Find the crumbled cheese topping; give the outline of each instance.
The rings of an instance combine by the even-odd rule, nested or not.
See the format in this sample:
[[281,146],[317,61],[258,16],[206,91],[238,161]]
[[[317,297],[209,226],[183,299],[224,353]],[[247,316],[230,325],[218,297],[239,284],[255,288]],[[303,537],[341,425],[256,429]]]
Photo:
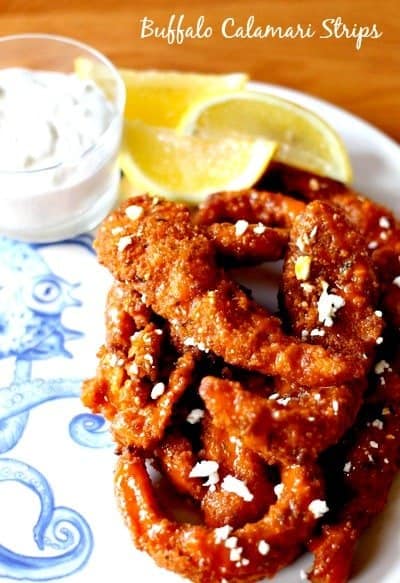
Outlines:
[[196,463],[190,472],[189,475],[190,478],[195,478],[208,477],[212,474],[218,471],[219,467],[218,462],[211,460],[203,460]]
[[339,404],[337,400],[336,399],[332,401],[332,408],[335,413],[336,415],[339,409]]
[[119,226],[112,228],[111,231],[112,235],[116,235],[123,232],[123,228]]
[[190,347],[190,346],[198,348],[201,351],[207,353],[209,352],[209,350],[204,343],[205,342],[196,342],[195,338],[189,337],[184,340],[183,344],[186,346]]
[[374,368],[374,372],[379,375],[379,374],[383,374],[386,369],[391,372],[391,368],[388,362],[384,360],[382,360],[377,363],[376,364]]
[[215,540],[217,544],[227,540],[229,536],[233,529],[233,527],[229,525],[224,525],[224,526],[216,528],[214,531]]
[[198,409],[194,409],[187,415],[186,420],[189,423],[193,425],[199,422],[204,416],[204,410],[197,408]]
[[202,460],[195,465],[190,472],[189,475],[190,478],[207,478],[207,481],[203,483],[203,486],[209,486],[211,491],[215,491],[215,486],[219,481],[219,476],[218,472],[219,466],[218,462],[210,460]]
[[325,330],[317,328],[316,328],[312,330],[311,331],[310,333],[311,337],[319,336],[322,337],[326,334]]
[[337,311],[345,305],[345,300],[341,296],[334,294],[327,293],[329,287],[327,282],[323,281],[321,282],[322,288],[322,292],[318,301],[317,308],[318,310],[319,322],[324,323],[322,324],[330,328],[333,324],[333,319],[335,316]]
[[278,500],[279,500],[283,492],[284,486],[284,484],[283,483],[279,483],[274,486],[274,492]]
[[244,234],[246,231],[249,225],[249,224],[246,220],[240,219],[235,224],[235,233],[238,237]]
[[300,286],[303,290],[304,292],[308,294],[313,292],[314,288],[315,287],[311,284],[306,282],[307,283],[301,283]]
[[318,499],[315,499],[309,504],[308,508],[309,510],[314,516],[317,519],[321,517],[326,513],[330,510],[329,509],[327,505],[325,500]]
[[[244,548],[237,546],[238,540],[237,536],[227,537],[223,545],[231,551],[229,555],[230,561],[238,563],[237,564],[238,567],[241,564],[246,564],[244,559],[241,558],[242,553]],[[225,531],[223,534],[225,535]]]
[[236,536],[231,536],[225,540],[224,546],[227,548],[232,549],[237,547],[238,539]]
[[290,402],[291,398],[289,397],[281,397],[277,399],[276,398],[276,402],[281,405],[284,406],[285,406]]
[[390,227],[390,222],[388,218],[384,216],[381,216],[379,220],[379,226],[384,229],[389,229]]
[[270,549],[270,546],[264,539],[260,540],[257,547],[258,551],[261,555],[265,556],[269,553]]
[[132,241],[132,237],[128,235],[129,236],[124,236],[119,239],[117,246],[119,252],[122,252],[126,247],[130,245]]
[[352,465],[350,461],[349,461],[347,462],[346,462],[343,469],[344,473],[350,473]]
[[240,561],[242,552],[243,552],[243,548],[242,547],[238,547],[230,550],[230,559],[232,562],[236,562]]
[[304,253],[306,249],[306,246],[310,244],[315,238],[318,229],[317,225],[312,228],[312,229],[309,234],[305,233],[300,237],[296,240],[296,245],[301,252]]
[[376,343],[378,345],[379,345],[383,343],[383,337],[379,336],[378,338],[377,336]]
[[380,310],[376,310],[374,313],[377,317],[382,318],[383,316],[383,312]]
[[380,430],[383,430],[384,425],[382,421],[380,419],[376,419],[372,422],[372,426]]
[[221,485],[221,489],[227,492],[233,493],[240,497],[244,500],[248,502],[252,501],[254,497],[252,493],[249,490],[246,484],[241,480],[231,475],[228,475],[224,477]]
[[130,205],[125,209],[125,213],[130,220],[134,221],[138,219],[143,213],[143,208],[137,205]]
[[253,228],[254,233],[257,234],[263,234],[266,230],[266,226],[260,222]]
[[302,281],[306,281],[310,275],[311,257],[303,255],[305,256],[299,256],[296,260],[294,268],[296,279]]
[[154,360],[152,355],[147,353],[147,354],[144,355],[143,358],[145,360],[151,364],[153,364]]
[[400,275],[394,278],[392,283],[398,287],[400,287]]
[[370,446],[375,449],[378,449],[379,448],[379,444],[375,441],[370,441]]
[[373,250],[377,248],[378,246],[378,242],[376,241],[372,241],[368,243],[368,249]]
[[151,398],[154,400],[158,399],[161,395],[162,396],[165,391],[165,384],[162,382],[157,382],[153,387],[150,394]]

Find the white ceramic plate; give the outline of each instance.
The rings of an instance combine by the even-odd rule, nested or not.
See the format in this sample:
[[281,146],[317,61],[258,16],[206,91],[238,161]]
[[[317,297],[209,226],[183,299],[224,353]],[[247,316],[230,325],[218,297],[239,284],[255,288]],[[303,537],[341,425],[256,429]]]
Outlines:
[[[0,239],[0,580],[7,582],[18,580],[37,581],[64,579],[72,583],[159,581],[164,583],[181,581],[180,577],[157,568],[147,556],[136,551],[117,511],[113,495],[113,448],[101,419],[91,416],[81,406],[78,398],[81,379],[93,374],[96,362],[95,354],[103,335],[103,313],[105,297],[110,281],[109,276],[97,264],[87,236],[63,244],[31,246]],[[356,188],[385,203],[400,214],[400,149],[394,142],[363,121],[329,104],[288,89],[253,83],[253,89],[276,93],[314,110],[332,124],[342,136],[349,150],[354,169]],[[355,566],[354,583],[398,583],[400,579],[400,479],[392,489],[390,503],[360,544]],[[300,571],[309,565],[311,557],[304,557],[274,579],[278,583],[300,582]]]

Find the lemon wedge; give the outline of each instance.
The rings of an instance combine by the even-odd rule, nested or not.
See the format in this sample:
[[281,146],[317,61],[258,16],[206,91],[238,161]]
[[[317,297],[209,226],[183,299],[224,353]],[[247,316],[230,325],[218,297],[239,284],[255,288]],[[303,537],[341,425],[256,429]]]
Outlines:
[[120,73],[125,83],[127,93],[125,113],[126,119],[139,119],[150,125],[172,128],[179,128],[188,110],[213,97],[234,93],[244,87],[248,79],[246,75],[241,73],[236,73],[225,75],[212,75],[189,73],[183,73],[171,71],[137,71],[121,69]]
[[[125,118],[131,120],[138,119],[150,125],[174,128],[178,128],[188,111],[202,102],[214,97],[237,92],[245,86],[248,80],[248,75],[241,73],[235,73],[223,75],[184,73],[176,71],[144,70],[132,70],[123,68],[118,70],[125,84],[126,92]],[[84,57],[75,58],[74,67],[75,72],[80,78],[92,79],[108,93],[108,81],[106,68]]]
[[276,96],[259,92],[242,91],[234,95],[228,95],[215,98],[194,105],[182,121],[181,128],[185,134],[201,135],[203,133],[217,132],[223,134],[234,131],[255,137],[261,137],[277,142],[279,146],[275,158],[285,163],[348,183],[352,180],[352,169],[346,149],[342,141],[333,128],[316,114],[296,104]]
[[221,190],[236,190],[249,187],[255,183],[265,170],[276,150],[276,143],[262,138],[237,135],[181,136],[171,129],[149,126],[140,121],[126,122],[123,143],[119,158],[120,165],[134,192],[146,192],[167,197],[173,200],[183,200],[188,203],[197,204],[209,194]]

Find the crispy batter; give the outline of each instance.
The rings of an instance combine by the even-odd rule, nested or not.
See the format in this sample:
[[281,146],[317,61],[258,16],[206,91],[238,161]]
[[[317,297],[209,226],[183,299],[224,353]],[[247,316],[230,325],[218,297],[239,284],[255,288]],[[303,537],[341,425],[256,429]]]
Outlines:
[[275,161],[268,167],[266,172],[257,185],[258,189],[281,193],[309,201],[329,198],[331,195],[349,191],[347,186],[340,182],[327,177],[322,176],[294,167]]
[[200,206],[194,217],[196,224],[203,225],[210,225],[223,222],[234,223],[240,220],[245,220],[252,224],[260,222],[271,227],[290,228],[295,217],[304,210],[304,203],[279,193],[250,189],[237,192],[222,192],[209,196]]
[[[221,537],[216,529],[202,525],[180,524],[168,518],[162,511],[143,459],[137,454],[126,453],[119,459],[116,476],[116,494],[123,516],[137,547],[148,552],[160,566],[173,570],[199,583],[207,583],[224,579],[233,583],[241,581],[251,582],[266,576],[271,576],[294,559],[299,554],[303,542],[311,533],[317,521],[315,514],[309,507],[312,502],[320,499],[323,491],[318,469],[314,466],[291,465],[282,469],[282,494],[261,519],[237,529],[233,529]],[[267,553],[260,551],[268,541]]]
[[174,406],[191,383],[196,360],[195,355],[192,351],[187,351],[178,358],[165,339],[166,331],[150,321],[152,314],[143,304],[140,298],[134,294],[134,302],[128,300],[126,290],[118,284],[109,294],[107,309],[107,331],[106,344],[99,352],[99,363],[96,378],[85,381],[82,391],[83,403],[97,413],[102,413],[111,423],[111,429],[115,438],[120,445],[141,447],[147,449],[156,445],[163,436]]
[[[163,201],[154,204],[152,198],[143,196],[131,199],[109,216],[107,221],[100,227],[95,244],[100,261],[109,268],[117,279],[130,283],[133,289],[146,295],[146,302],[157,314],[169,320],[173,335],[182,346],[193,344],[213,352],[230,364],[244,367],[267,374],[278,375],[309,385],[322,385],[334,382],[342,382],[362,375],[365,368],[362,362],[347,361],[344,355],[330,354],[320,346],[306,344],[284,334],[279,319],[271,315],[242,291],[216,263],[213,245],[200,229],[192,225],[188,210],[183,206]],[[140,220],[130,221],[124,210],[133,205],[143,209]]]
[[[356,355],[367,364],[375,353],[377,339],[382,333],[382,319],[375,314],[379,294],[378,285],[371,262],[365,247],[365,241],[351,225],[341,210],[328,202],[315,201],[307,206],[305,212],[297,217],[291,231],[291,239],[283,270],[281,298],[292,328],[296,335],[318,343],[334,351],[349,355]],[[296,278],[296,265],[305,257],[309,258],[309,272],[305,280]]]
[[228,223],[215,223],[209,226],[207,230],[208,237],[213,241],[217,253],[221,256],[224,266],[234,266],[243,264],[250,265],[258,264],[268,261],[276,261],[283,258],[289,239],[289,231],[284,229],[265,227],[262,223],[254,224],[249,224],[245,221],[239,222],[235,225]]
[[322,534],[312,540],[310,547],[315,555],[315,562],[309,578],[312,583],[346,583],[351,570],[352,552],[360,535],[370,524],[373,519],[385,507],[390,487],[398,469],[400,429],[400,383],[398,360],[392,366],[394,370],[388,370],[377,379],[378,385],[375,391],[365,404],[354,427],[339,445],[338,450],[331,452],[326,463],[329,464],[332,483],[340,484],[346,495],[345,503],[337,508],[331,519],[322,529]]
[[354,420],[361,403],[361,390],[353,386],[328,387],[311,390],[297,386],[284,387],[289,390],[274,393],[268,398],[249,392],[239,383],[205,376],[200,386],[200,393],[216,425],[226,428],[229,433],[240,440],[251,450],[257,452],[270,464],[280,462],[289,464],[308,459],[315,459],[322,450],[337,442]]
[[[129,200],[110,216],[99,230],[96,246],[100,259],[117,277],[106,304],[106,344],[100,349],[97,376],[84,384],[83,401],[109,419],[121,455],[116,474],[116,496],[137,547],[147,551],[158,564],[200,583],[254,581],[271,576],[295,559],[307,545],[316,556],[309,580],[315,583],[345,583],[350,575],[352,554],[360,534],[383,507],[399,460],[400,416],[400,359],[394,356],[400,319],[399,285],[393,281],[400,273],[400,228],[387,210],[350,191],[339,183],[275,163],[265,179],[269,189],[279,184],[285,194],[262,192],[219,193],[209,198],[192,218],[185,207],[144,196]],[[226,266],[275,259],[285,256],[280,293],[280,319],[263,310],[225,271]],[[379,238],[379,245],[370,247],[371,237]],[[135,206],[135,212],[125,212],[126,206]],[[181,501],[184,508],[170,508]]]

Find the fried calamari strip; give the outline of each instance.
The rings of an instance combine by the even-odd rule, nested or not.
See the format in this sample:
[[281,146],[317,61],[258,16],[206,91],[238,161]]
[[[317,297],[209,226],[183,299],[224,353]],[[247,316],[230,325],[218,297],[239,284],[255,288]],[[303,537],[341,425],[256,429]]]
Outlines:
[[[321,347],[303,343],[283,333],[280,321],[251,299],[216,264],[214,246],[198,227],[192,225],[188,209],[184,206],[164,201],[156,203],[149,197],[144,196],[130,199],[108,217],[99,230],[95,244],[100,262],[109,268],[117,279],[129,283],[132,289],[146,296],[146,302],[156,313],[169,321],[173,335],[181,346],[192,344],[221,356],[228,363],[264,373],[289,378],[310,386],[345,381],[362,375],[365,367],[362,363],[349,361],[341,354],[330,354]],[[128,207],[137,209],[138,218],[132,221],[126,213]]]
[[382,511],[386,503],[390,488],[398,469],[400,448],[400,377],[397,366],[395,372],[389,368],[380,378],[377,390],[365,404],[353,429],[341,445],[339,456],[335,459],[334,453],[330,458],[329,466],[336,465],[336,475],[331,476],[333,483],[340,484],[343,491],[347,493],[347,499],[343,505],[337,508],[328,524],[323,526],[321,535],[313,539],[310,547],[315,556],[315,562],[309,578],[312,583],[345,583],[349,578],[355,545],[361,534],[370,524],[374,517]]
[[342,210],[327,202],[316,201],[309,204],[304,211],[294,222],[291,232],[291,238],[283,269],[281,291],[282,302],[294,333],[301,337],[316,341],[325,347],[364,361],[367,369],[375,353],[376,343],[382,332],[382,318],[376,314],[379,291],[378,284],[364,239],[346,218]]
[[[232,527],[237,528],[249,522],[254,522],[262,517],[275,499],[272,483],[267,474],[265,465],[259,456],[245,447],[241,439],[233,439],[224,429],[215,426],[208,414],[202,420],[201,440],[202,446],[197,455],[193,450],[192,442],[177,429],[165,437],[156,451],[156,457],[163,473],[180,493],[190,496],[199,503],[205,524],[212,527],[228,524]],[[218,475],[211,485],[203,485],[206,481],[188,477],[194,466],[203,460],[211,460],[218,464]],[[222,485],[226,476],[240,482],[247,488],[249,496],[245,499],[236,493],[224,489]]]
[[303,198],[309,201],[328,198],[332,195],[348,191],[348,187],[341,182],[322,176],[282,163],[273,161],[269,166],[266,172],[257,185],[257,189],[281,193],[297,198]]
[[354,420],[356,414],[361,403],[360,391],[346,386],[320,388],[312,390],[295,386],[287,392],[273,393],[272,397],[266,398],[250,392],[239,383],[206,376],[201,383],[200,393],[216,425],[224,428],[232,435],[243,440],[246,447],[258,453],[270,464],[280,461],[287,464],[306,459],[315,459],[324,449],[337,442]]
[[161,509],[143,458],[137,454],[127,452],[119,458],[115,480],[117,499],[126,523],[138,548],[147,551],[160,566],[170,569],[198,583],[226,580],[232,582],[255,581],[265,576],[271,576],[298,556],[304,542],[313,531],[319,515],[313,510],[313,502],[320,501],[323,491],[318,470],[315,466],[292,465],[282,468],[282,491],[279,498],[260,520],[247,524],[241,528],[233,529],[228,525],[216,529],[202,525],[180,524],[166,517]]
[[[120,445],[140,447],[146,449],[153,447],[159,442],[171,420],[172,411],[175,405],[191,383],[196,362],[196,357],[193,351],[187,351],[178,358],[165,339],[166,332],[150,320],[151,314],[135,293],[131,299],[126,289],[117,285],[109,294],[107,308],[107,328],[106,345],[99,350],[99,362],[96,377],[84,382],[82,392],[82,402],[95,412],[104,414],[111,423],[111,429],[115,438]],[[138,324],[144,328],[138,329]]]
[[[137,546],[150,554],[157,563],[200,583],[254,581],[273,574],[296,558],[308,543],[315,554],[312,583],[345,583],[349,576],[352,553],[361,532],[383,506],[398,463],[400,428],[400,379],[396,360],[388,356],[389,336],[396,343],[398,334],[392,321],[382,339],[382,322],[395,312],[396,282],[400,239],[398,226],[391,214],[337,183],[277,164],[274,171],[286,179],[280,183],[310,204],[271,192],[218,193],[208,199],[193,219],[185,207],[143,196],[130,200],[104,222],[96,243],[100,258],[118,280],[108,299],[106,346],[101,349],[97,378],[85,384],[84,398],[94,411],[104,412],[110,418],[121,456],[116,476],[116,492],[120,506]],[[280,258],[285,253],[280,303],[283,324],[251,299],[250,294],[232,281],[223,268],[230,264]],[[170,505],[177,495],[199,513],[194,521]],[[379,246],[368,247],[370,237],[379,238]],[[376,309],[382,291],[384,314]],[[154,481],[148,458],[159,473]],[[374,368],[377,382],[369,385]]]
[[284,195],[261,190],[250,189],[242,191],[224,192],[214,194],[208,197],[200,206],[194,217],[196,224],[203,225],[211,225],[215,223],[233,223],[244,220],[250,223],[256,223],[260,222],[271,227],[290,228],[295,217],[304,210],[305,203]]
[[289,239],[289,233],[287,229],[283,229],[266,227],[261,223],[255,224],[248,224],[246,220],[236,226],[228,223],[215,223],[207,228],[207,236],[213,241],[216,251],[221,257],[225,266],[238,265],[244,264],[248,265],[252,265],[268,261],[276,261],[283,258]]

